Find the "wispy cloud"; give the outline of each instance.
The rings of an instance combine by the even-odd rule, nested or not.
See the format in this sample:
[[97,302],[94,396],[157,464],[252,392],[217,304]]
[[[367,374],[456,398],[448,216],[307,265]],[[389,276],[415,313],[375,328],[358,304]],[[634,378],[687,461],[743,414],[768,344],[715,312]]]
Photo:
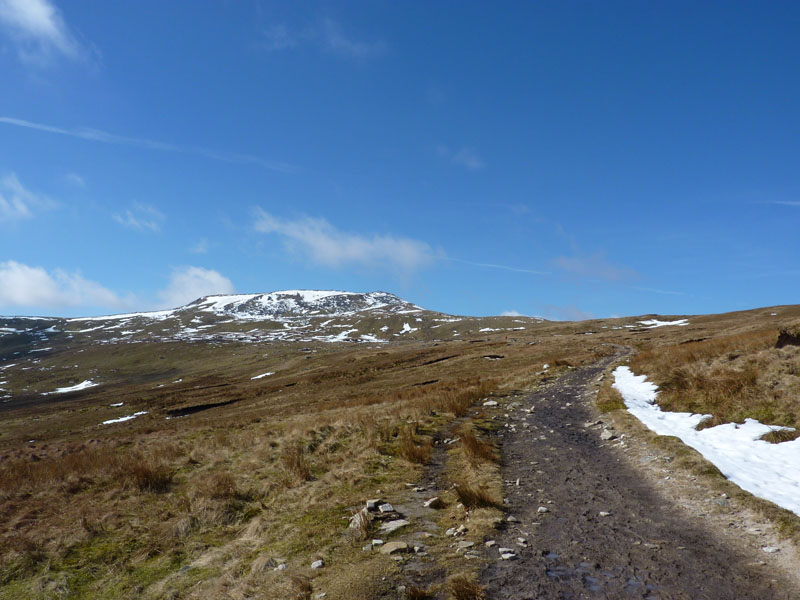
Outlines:
[[436,149],[438,155],[452,164],[466,168],[469,170],[479,170],[485,168],[486,164],[474,147],[467,146],[454,150],[445,145],[439,144]]
[[295,220],[281,219],[259,208],[256,210],[254,227],[257,231],[268,234],[276,234],[282,238],[288,250],[301,256],[311,263],[328,267],[341,267],[349,264],[353,264],[377,268],[385,268],[404,274],[408,274],[430,264],[434,258],[434,252],[428,244],[419,240],[387,234],[365,235],[341,231],[324,219],[320,218],[303,217]]
[[124,298],[96,282],[86,279],[78,272],[70,272],[60,269],[50,272],[41,267],[28,265],[13,261],[0,262],[0,307],[72,308],[88,306],[100,306],[118,309],[129,308],[133,302],[133,298]]
[[84,178],[76,173],[70,172],[65,175],[66,182],[75,187],[84,188],[86,187],[86,182]]
[[475,262],[446,256],[442,256],[438,258],[444,260],[478,267],[504,270],[514,272],[536,275],[549,275],[549,272],[538,270],[510,266],[490,263]]
[[684,292],[665,290],[655,288],[641,287],[634,287],[634,289],[645,292],[658,294],[663,295],[674,295],[683,296],[688,295]]
[[263,49],[271,51],[278,51],[290,49],[295,47],[299,44],[299,39],[296,33],[292,32],[285,24],[279,24],[268,27],[263,33],[263,38],[260,45]]
[[146,204],[135,202],[131,208],[121,213],[113,215],[114,220],[127,228],[142,232],[159,232],[166,218],[164,214],[154,207]]
[[236,292],[232,281],[215,270],[194,266],[186,266],[173,269],[168,286],[158,294],[163,308],[174,308],[191,302],[201,297],[213,294],[231,294]]
[[209,241],[205,238],[202,238],[189,248],[189,252],[195,254],[205,254],[209,251],[210,245]]
[[100,130],[89,128],[76,128],[72,129],[49,125],[6,116],[0,116],[0,123],[35,130],[101,143],[129,146],[153,150],[195,155],[219,161],[232,163],[256,165],[270,170],[288,173],[299,172],[299,168],[284,162],[274,161],[250,154],[225,153],[207,149],[188,146],[182,146],[160,141],[119,135]]
[[59,9],[49,0],[0,0],[0,25],[16,45],[18,56],[24,63],[40,67],[49,65],[55,57],[61,56],[72,60],[80,58],[84,55],[84,51],[67,25]]
[[622,281],[637,278],[638,274],[635,270],[624,267],[620,267],[613,265],[606,260],[602,253],[596,253],[587,255],[559,256],[553,260],[553,264],[557,267],[572,275],[583,278],[588,278],[599,279],[609,281]]
[[364,61],[380,57],[387,51],[387,44],[382,40],[365,41],[346,33],[340,23],[330,18],[324,18],[319,23],[300,29],[293,29],[284,23],[271,25],[263,33],[262,39],[258,46],[264,50],[273,51],[284,51],[293,49],[303,46],[315,47],[322,51],[347,59],[359,61]]
[[790,201],[773,200],[769,201],[762,201],[758,203],[762,204],[766,204],[779,205],[795,207],[800,207],[800,201]]
[[22,185],[15,173],[7,173],[0,178],[0,223],[32,218],[36,210],[54,207],[55,203],[46,196],[32,192]]
[[500,316],[513,317],[519,317],[526,316],[521,313],[515,310],[506,310],[508,311],[503,311]]

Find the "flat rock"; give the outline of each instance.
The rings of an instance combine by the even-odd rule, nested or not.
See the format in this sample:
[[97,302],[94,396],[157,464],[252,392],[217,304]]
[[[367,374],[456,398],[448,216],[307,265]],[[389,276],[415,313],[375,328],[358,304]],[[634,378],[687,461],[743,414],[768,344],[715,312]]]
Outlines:
[[380,552],[384,554],[391,554],[404,552],[408,552],[409,548],[408,544],[404,542],[397,541],[393,541],[385,544],[381,547]]
[[380,530],[387,533],[391,533],[397,530],[410,524],[410,521],[403,519],[396,519],[398,520],[388,521],[384,523],[380,526]]
[[394,507],[389,503],[379,504],[378,509],[381,513],[385,513],[394,512]]
[[312,562],[311,567],[313,569],[320,569],[324,567],[324,561],[321,559],[315,560],[317,561]]

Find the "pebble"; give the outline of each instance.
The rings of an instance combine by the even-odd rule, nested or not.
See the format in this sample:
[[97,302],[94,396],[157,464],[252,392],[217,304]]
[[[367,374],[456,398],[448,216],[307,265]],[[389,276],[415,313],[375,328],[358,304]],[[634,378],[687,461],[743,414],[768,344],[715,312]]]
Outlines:
[[550,509],[544,506],[540,506],[539,508],[538,506],[537,512],[541,514],[550,512]]
[[600,511],[599,514],[600,517],[606,517],[610,516],[611,513],[606,511]]
[[488,400],[483,403],[483,406],[491,407],[498,406],[498,405],[497,401],[492,400]]
[[767,553],[775,553],[780,551],[780,548],[772,546],[764,546],[766,547],[762,547],[762,550]]
[[324,567],[324,560],[323,562],[322,558],[311,563],[311,568],[314,569],[320,569]]
[[520,522],[519,519],[512,515],[509,515],[506,519],[507,522],[514,523],[518,523]]
[[485,545],[488,549],[497,545],[496,541],[492,540],[489,540],[485,542]]
[[501,554],[501,559],[504,560],[515,560],[518,558],[517,554],[513,552],[508,552],[510,553],[505,553]]

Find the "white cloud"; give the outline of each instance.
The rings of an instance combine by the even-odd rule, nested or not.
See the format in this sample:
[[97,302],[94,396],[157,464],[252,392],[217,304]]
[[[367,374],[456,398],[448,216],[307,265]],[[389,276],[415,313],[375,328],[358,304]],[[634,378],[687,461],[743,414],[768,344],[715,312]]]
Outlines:
[[41,267],[33,267],[13,261],[0,262],[0,307],[36,307],[55,308],[97,306],[116,308],[127,308],[133,303],[130,298],[122,298],[112,291],[93,281],[86,279],[78,272],[70,273],[60,269],[50,272]]
[[483,169],[486,165],[485,161],[482,159],[475,148],[467,146],[454,150],[445,145],[441,144],[436,147],[436,151],[439,156],[452,164],[464,167],[470,170],[478,170]]
[[571,274],[580,277],[599,279],[610,281],[619,281],[631,279],[638,277],[638,273],[635,271],[626,267],[617,267],[608,262],[601,253],[596,253],[590,255],[560,256],[554,259],[554,264],[558,267]]
[[18,55],[23,62],[40,66],[48,65],[56,55],[60,55],[72,59],[78,59],[82,53],[81,48],[64,20],[60,10],[49,0],[0,0],[0,23],[17,45]]
[[515,310],[509,310],[502,312],[500,316],[511,317],[519,317],[526,316],[521,313]]
[[187,266],[173,269],[169,285],[158,294],[164,308],[173,308],[184,305],[201,297],[213,294],[227,294],[236,293],[232,282],[217,271],[194,266]]
[[166,218],[162,213],[152,206],[136,202],[131,209],[127,209],[124,213],[113,215],[114,220],[126,227],[135,230],[145,232],[159,232]]
[[394,236],[389,234],[368,236],[340,231],[324,219],[305,217],[293,221],[280,219],[261,209],[256,209],[255,229],[263,233],[273,233],[282,237],[288,249],[301,255],[313,263],[329,267],[338,267],[348,264],[358,264],[371,267],[386,268],[407,274],[431,263],[434,257],[433,251],[427,243],[414,239]]
[[41,208],[50,208],[55,204],[46,197],[35,193],[25,188],[14,173],[9,173],[0,178],[0,222],[26,219],[34,216],[34,211]]

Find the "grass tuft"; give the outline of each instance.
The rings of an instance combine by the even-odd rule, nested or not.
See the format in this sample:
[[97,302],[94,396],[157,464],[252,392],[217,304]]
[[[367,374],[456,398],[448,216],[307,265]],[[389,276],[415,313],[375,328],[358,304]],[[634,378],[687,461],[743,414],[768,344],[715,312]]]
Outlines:
[[468,575],[462,574],[451,576],[447,584],[448,589],[453,600],[484,600],[486,596],[484,589],[475,579]]
[[412,428],[409,426],[403,428],[399,436],[398,443],[398,451],[401,456],[410,462],[418,464],[426,464],[431,460],[432,451],[430,443],[422,445],[417,444]]
[[467,482],[454,483],[454,490],[459,501],[468,509],[481,508],[501,508],[501,503],[494,497],[492,493],[483,486],[473,485]]
[[459,430],[459,435],[464,453],[467,460],[474,468],[481,462],[496,462],[496,456],[492,445],[481,439],[476,435],[472,428],[464,426]]
[[309,481],[311,477],[310,465],[303,446],[298,442],[287,446],[281,454],[281,461],[285,471],[297,480],[301,482]]

